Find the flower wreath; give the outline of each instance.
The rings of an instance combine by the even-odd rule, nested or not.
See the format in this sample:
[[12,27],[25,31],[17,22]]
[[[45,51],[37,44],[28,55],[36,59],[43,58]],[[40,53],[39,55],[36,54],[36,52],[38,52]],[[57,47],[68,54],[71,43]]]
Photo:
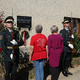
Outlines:
[[30,38],[29,37],[29,33],[28,32],[24,30],[24,31],[21,32],[21,36],[22,36],[24,43],[25,46],[26,44],[26,39]]
[[27,30],[26,32],[25,30],[21,32],[21,37],[23,37],[24,32],[25,34],[25,39],[28,39],[29,38],[29,34]]

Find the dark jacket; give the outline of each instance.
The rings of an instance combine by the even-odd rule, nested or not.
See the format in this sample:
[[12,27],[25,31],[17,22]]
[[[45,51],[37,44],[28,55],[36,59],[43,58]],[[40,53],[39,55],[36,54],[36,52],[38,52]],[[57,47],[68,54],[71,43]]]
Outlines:
[[[12,41],[12,34],[13,33],[9,32],[8,28],[7,30],[4,30],[1,34],[2,37],[1,42],[1,46],[4,53],[4,61],[12,61],[11,57],[10,59],[10,55],[12,52],[13,48],[13,44],[9,42]],[[14,46],[15,55],[16,57],[16,61],[19,62],[19,46],[23,45],[24,43],[21,37],[20,36],[18,31],[14,30],[13,29],[14,34],[14,38],[18,43],[18,45],[16,46]]]
[[71,52],[71,48],[67,45],[69,44],[71,39],[70,34],[70,29],[69,32],[65,29],[64,29],[60,31],[60,35],[63,37],[63,41],[64,45],[63,51],[70,52]]

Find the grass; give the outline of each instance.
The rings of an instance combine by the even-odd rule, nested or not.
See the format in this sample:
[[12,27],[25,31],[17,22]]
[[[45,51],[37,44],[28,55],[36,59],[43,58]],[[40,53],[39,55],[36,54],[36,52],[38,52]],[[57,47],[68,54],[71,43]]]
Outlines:
[[80,65],[80,61],[77,61],[77,64]]
[[34,76],[32,75],[30,75],[30,79],[34,78]]

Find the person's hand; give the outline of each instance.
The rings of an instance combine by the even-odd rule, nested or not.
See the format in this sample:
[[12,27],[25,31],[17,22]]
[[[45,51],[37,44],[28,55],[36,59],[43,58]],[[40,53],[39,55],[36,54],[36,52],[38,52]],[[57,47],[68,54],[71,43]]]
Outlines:
[[24,35],[22,38],[23,42],[24,40]]
[[14,46],[18,44],[16,40],[14,39],[11,41],[10,41]]
[[71,44],[68,44],[68,46],[72,49],[75,47]]
[[30,58],[29,56],[29,61],[32,62],[31,56]]
[[49,58],[47,55],[47,60],[48,62]]
[[12,60],[13,58],[13,54],[11,52],[10,57]]
[[74,35],[70,35],[72,36],[70,37],[74,39]]
[[74,37],[73,33],[70,37],[74,39]]

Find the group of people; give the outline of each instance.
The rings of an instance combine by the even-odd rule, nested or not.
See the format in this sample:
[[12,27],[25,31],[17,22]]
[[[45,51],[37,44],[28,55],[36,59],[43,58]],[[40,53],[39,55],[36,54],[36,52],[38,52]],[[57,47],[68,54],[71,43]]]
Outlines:
[[[70,43],[72,37],[72,39],[74,39],[74,35],[72,35],[70,34],[69,25],[69,20],[65,19],[62,23],[63,23],[64,29],[61,30],[59,34],[58,33],[58,27],[55,25],[54,25],[50,28],[51,32],[51,35],[48,36],[48,40],[45,35],[41,34],[43,27],[41,25],[37,25],[35,28],[35,32],[36,34],[31,37],[30,46],[30,52],[29,61],[33,61],[35,69],[36,80],[44,80],[44,63],[46,59],[49,60],[50,70],[51,76],[51,80],[58,80],[59,74],[60,69],[59,71],[60,60],[61,60],[62,70],[63,75],[67,77],[68,75],[72,75],[72,73],[68,71],[69,63],[71,61],[69,61],[71,57],[71,49],[75,48],[74,47],[73,44]],[[62,55],[62,59],[60,59],[61,57]]]
[[[73,49],[74,48],[72,44],[70,43],[70,39],[73,38],[74,40],[74,35],[70,35],[70,32],[68,26],[69,28],[69,19],[68,21],[67,19],[62,22],[64,26],[64,29],[60,31],[59,35],[58,32],[58,27],[55,25],[53,25],[50,29],[51,31],[51,35],[48,36],[48,40],[46,36],[41,33],[43,29],[43,28],[41,25],[37,25],[35,28],[35,36],[34,34],[31,38],[30,45],[30,50],[29,61],[33,61],[35,69],[36,80],[44,80],[44,66],[45,60],[49,61],[51,76],[51,80],[58,80],[59,74],[59,66],[61,54],[62,54],[62,61],[61,59],[62,67],[62,72],[64,76],[72,75],[73,74],[68,71],[69,63],[69,61],[71,57],[71,49]],[[0,36],[1,44],[2,50],[3,48],[4,56],[4,61],[6,73],[5,74],[5,80],[16,80],[17,66],[18,68],[19,58],[19,46],[23,45],[24,43],[23,39],[20,36],[18,31],[14,30],[13,29],[14,18],[12,16],[8,16],[5,20],[5,22],[7,29],[2,32]],[[11,76],[10,78],[10,74],[11,72]]]

